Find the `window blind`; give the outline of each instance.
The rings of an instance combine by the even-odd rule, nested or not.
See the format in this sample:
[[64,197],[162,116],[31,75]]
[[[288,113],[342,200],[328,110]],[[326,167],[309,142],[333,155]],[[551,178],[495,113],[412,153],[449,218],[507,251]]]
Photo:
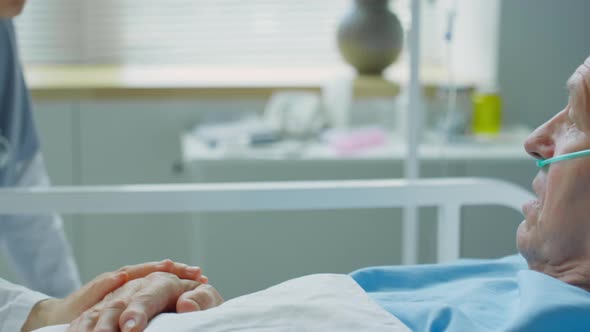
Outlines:
[[[353,0],[166,0],[38,0],[28,2],[23,14],[15,20],[24,61],[30,63],[73,63],[157,64],[290,65],[321,65],[338,63],[342,61],[337,49],[336,34],[338,23],[352,6]],[[406,26],[409,15],[409,0],[394,0],[391,5]]]
[[83,37],[82,32],[83,21],[80,15],[81,4],[80,0],[42,0],[38,1],[27,1],[24,12],[14,20],[22,58],[26,62],[55,63],[80,62],[80,43]]

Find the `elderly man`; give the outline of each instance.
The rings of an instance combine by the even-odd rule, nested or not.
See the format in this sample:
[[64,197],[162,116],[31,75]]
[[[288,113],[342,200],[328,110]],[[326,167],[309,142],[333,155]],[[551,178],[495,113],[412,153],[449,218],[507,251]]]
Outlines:
[[[590,171],[590,157],[549,164],[542,169],[533,181],[533,188],[539,199],[528,203],[522,207],[527,220],[519,226],[517,240],[518,248],[531,269],[544,273],[572,285],[590,291]],[[534,131],[526,141],[525,148],[530,155],[538,159],[548,159],[574,153],[582,156],[584,151],[590,149],[590,56],[575,72],[568,81],[569,99],[565,109]]]
[[513,256],[498,260],[409,268],[397,267],[364,269],[351,274],[373,299],[415,331],[572,331],[587,330],[590,322],[590,157],[590,121],[590,56],[576,70],[568,81],[569,99],[565,108],[531,134],[525,142],[525,149],[538,163],[541,168],[533,182],[533,188],[539,199],[524,204],[525,221],[520,224],[517,233],[517,246],[522,256]]

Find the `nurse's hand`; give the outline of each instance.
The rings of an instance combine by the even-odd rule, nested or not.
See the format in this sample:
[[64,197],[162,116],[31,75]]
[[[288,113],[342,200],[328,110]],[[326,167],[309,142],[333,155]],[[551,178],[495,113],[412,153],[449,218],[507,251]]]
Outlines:
[[217,291],[209,285],[190,280],[183,280],[172,274],[160,272],[155,272],[146,277],[132,281],[108,295],[100,303],[86,311],[79,317],[73,321],[67,332],[119,332],[139,332],[144,330],[152,318],[162,312],[183,312],[205,310],[219,305],[224,301]]
[[64,299],[51,299],[39,302],[32,309],[27,320],[22,329],[23,332],[31,331],[45,326],[63,324],[67,324],[100,302],[110,293],[124,285],[129,281],[144,277],[156,272],[167,272],[180,278],[189,280],[194,282],[207,283],[207,278],[202,276],[200,268],[187,266],[187,265],[173,262],[170,260],[166,260],[159,262],[155,262],[123,267],[117,271],[105,273],[97,277],[77,291]]

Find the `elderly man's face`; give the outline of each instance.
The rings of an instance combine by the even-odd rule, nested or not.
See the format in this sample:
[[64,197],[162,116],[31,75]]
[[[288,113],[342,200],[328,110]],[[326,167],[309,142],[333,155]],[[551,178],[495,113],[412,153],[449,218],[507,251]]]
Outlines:
[[0,0],[0,18],[10,18],[16,16],[20,14],[24,6],[26,0]]
[[[521,253],[528,261],[530,268],[545,272],[553,267],[559,267],[590,257],[590,156],[551,164],[540,171],[533,181],[533,188],[539,199],[523,205],[526,220],[519,226],[517,234],[517,244]],[[590,56],[567,81],[570,94],[568,103],[564,109],[547,122],[539,127],[530,135],[525,143],[525,149],[532,157],[545,159],[568,153],[590,149]]]

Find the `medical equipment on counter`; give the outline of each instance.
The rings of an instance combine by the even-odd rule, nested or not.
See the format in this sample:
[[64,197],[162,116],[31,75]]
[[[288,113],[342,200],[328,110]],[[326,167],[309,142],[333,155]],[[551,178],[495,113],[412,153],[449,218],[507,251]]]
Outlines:
[[305,139],[316,135],[324,125],[324,120],[321,111],[321,99],[318,93],[313,92],[291,91],[279,91],[272,94],[265,108],[264,112],[263,121],[272,128],[280,133],[284,136]]
[[562,161],[574,159],[587,156],[590,156],[590,150],[582,150],[584,151],[580,151],[561,155],[552,158],[546,159],[541,159],[536,161],[537,166],[541,168],[550,164]]
[[501,129],[501,100],[500,96],[495,89],[483,89],[474,94],[473,99],[472,128],[472,133],[475,135],[490,135],[495,136],[499,134]]
[[297,154],[310,140],[315,139],[324,125],[324,120],[321,111],[321,104],[319,94],[311,92],[287,91],[281,91],[273,94],[268,102],[263,115],[251,114],[241,118],[222,122],[207,122],[199,124],[192,130],[192,134],[211,149],[215,149],[226,155],[243,155],[253,148],[264,148],[273,143],[284,143],[281,145],[288,145],[289,151],[285,151],[287,155]]
[[[144,185],[25,188],[0,189],[0,214],[91,213],[134,213],[195,212],[280,211],[315,210],[433,206],[438,207],[438,263],[459,258],[460,240],[460,207],[470,205],[500,205],[519,210],[522,203],[533,198],[531,193],[513,184],[500,180],[472,178],[438,178],[436,179],[341,181],[292,182]],[[412,245],[403,249],[417,251],[418,245]]]
[[278,142],[281,138],[281,134],[279,131],[255,116],[249,116],[242,119],[229,122],[205,124],[197,126],[193,129],[192,133],[209,147],[214,148],[233,146],[254,146],[264,144]]

